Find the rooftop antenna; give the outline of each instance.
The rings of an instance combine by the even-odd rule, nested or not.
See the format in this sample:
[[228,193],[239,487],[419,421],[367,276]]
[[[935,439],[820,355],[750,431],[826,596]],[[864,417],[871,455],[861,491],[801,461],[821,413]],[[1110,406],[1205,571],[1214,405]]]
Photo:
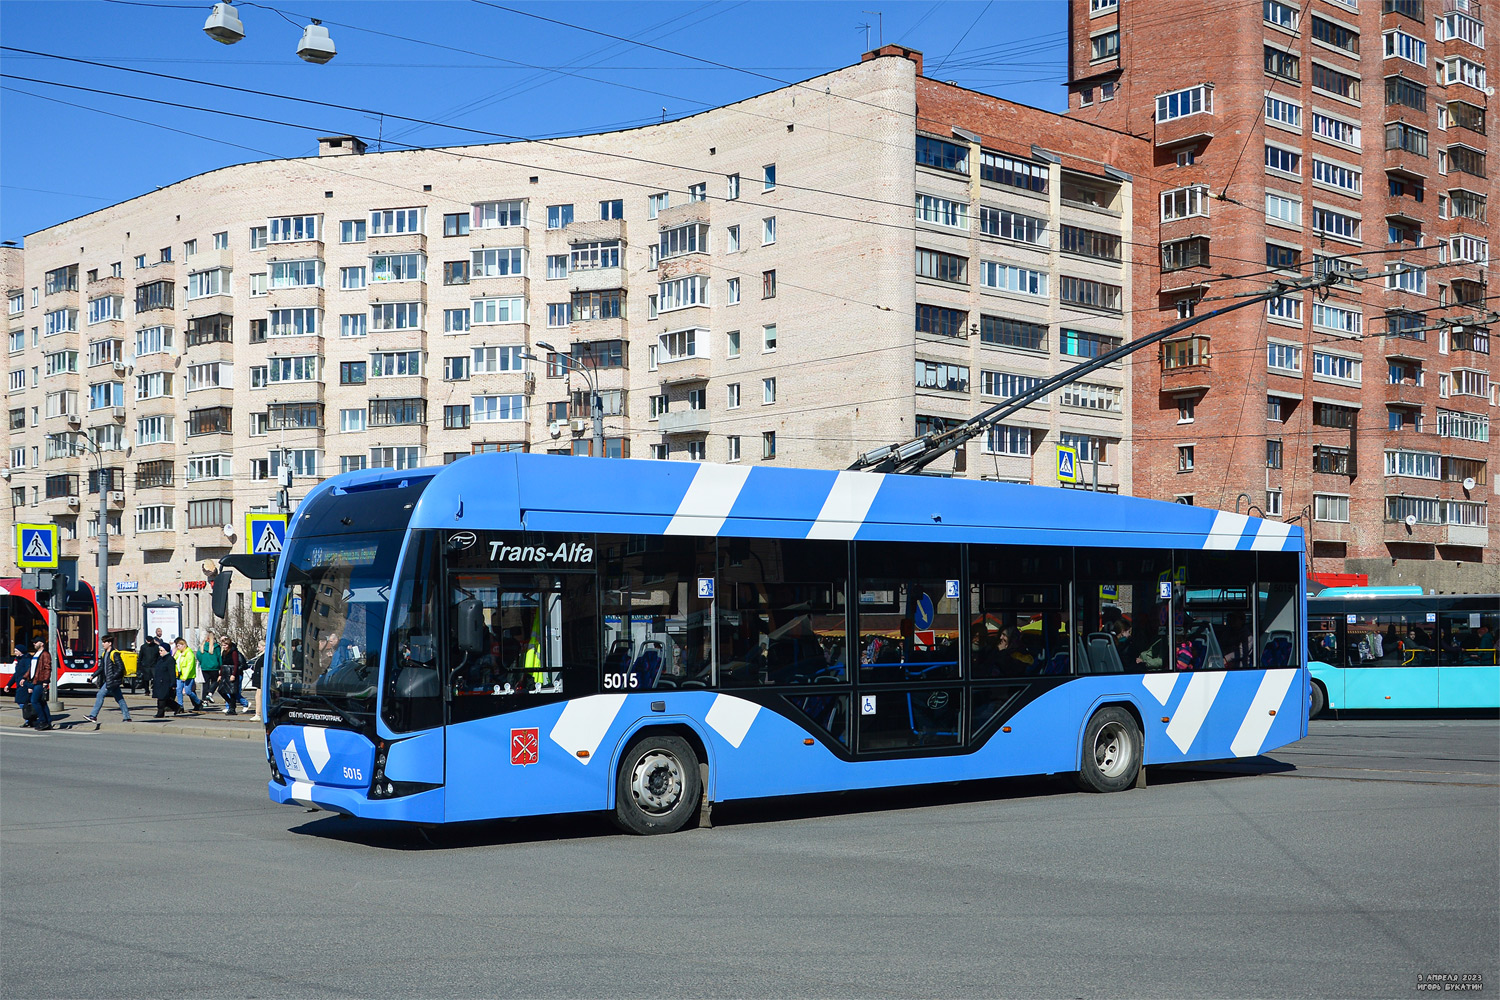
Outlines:
[[865,37],[864,51],[870,51],[869,37],[872,24],[867,22],[856,24],[856,30],[864,29]]
[[[878,44],[883,47],[883,12],[877,11],[862,11],[860,12],[868,15],[872,14],[877,17],[878,31]],[[869,25],[865,25],[866,29],[866,47],[868,50],[868,29]]]

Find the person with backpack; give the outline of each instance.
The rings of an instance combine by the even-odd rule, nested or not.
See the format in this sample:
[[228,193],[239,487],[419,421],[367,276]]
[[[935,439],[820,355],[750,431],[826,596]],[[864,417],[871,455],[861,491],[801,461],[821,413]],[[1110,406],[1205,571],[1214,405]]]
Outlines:
[[235,642],[228,640],[225,644],[223,654],[220,687],[225,703],[223,714],[236,716],[238,707],[244,707],[248,713],[251,707],[242,694],[242,683],[246,662],[243,654],[239,651]]
[[182,637],[178,637],[174,644],[175,651],[173,659],[175,668],[177,708],[173,715],[180,715],[184,713],[184,693],[193,702],[195,710],[201,710],[202,704],[194,688],[197,671],[195,654]]
[[213,704],[213,695],[218,688],[219,676],[222,663],[223,648],[212,633],[206,636],[201,648],[196,652],[196,664],[203,681],[202,690],[202,703]]
[[85,718],[99,729],[99,715],[103,707],[105,696],[112,696],[120,709],[124,722],[132,722],[129,710],[122,693],[121,688],[125,675],[125,667],[122,655],[115,649],[112,637],[106,636],[101,641],[101,663],[93,676],[99,688],[93,708]]
[[53,729],[52,719],[48,705],[47,689],[52,675],[52,658],[43,639],[39,638],[34,641],[34,652],[30,679],[31,683],[31,708],[32,728],[43,731]]

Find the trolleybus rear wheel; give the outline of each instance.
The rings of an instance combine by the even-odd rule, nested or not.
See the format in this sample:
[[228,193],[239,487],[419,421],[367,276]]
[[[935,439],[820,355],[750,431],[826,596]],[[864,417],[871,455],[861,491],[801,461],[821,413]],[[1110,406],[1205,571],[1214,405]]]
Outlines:
[[624,831],[640,834],[670,833],[680,829],[689,819],[698,805],[701,792],[698,759],[692,747],[683,739],[672,734],[647,735],[632,745],[623,756],[617,776],[615,822]]
[[1104,792],[1120,791],[1134,785],[1141,765],[1143,743],[1140,731],[1131,715],[1121,708],[1111,706],[1100,709],[1090,720],[1085,730],[1082,757],[1076,782],[1086,791]]

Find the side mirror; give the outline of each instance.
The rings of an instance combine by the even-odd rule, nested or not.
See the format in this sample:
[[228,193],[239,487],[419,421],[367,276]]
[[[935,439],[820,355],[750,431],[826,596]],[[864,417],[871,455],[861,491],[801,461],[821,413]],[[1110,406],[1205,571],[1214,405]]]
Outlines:
[[224,570],[216,574],[212,584],[211,607],[214,618],[225,619],[228,615],[229,592],[233,576],[233,570]]
[[459,649],[466,653],[476,653],[486,649],[486,632],[481,602],[476,598],[467,598],[457,604],[455,610],[455,636]]

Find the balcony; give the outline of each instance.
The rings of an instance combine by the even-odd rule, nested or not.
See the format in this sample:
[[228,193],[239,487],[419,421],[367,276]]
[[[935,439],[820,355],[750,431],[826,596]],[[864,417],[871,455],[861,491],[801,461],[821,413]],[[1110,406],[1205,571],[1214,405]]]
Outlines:
[[1205,390],[1211,387],[1211,358],[1210,339],[1206,337],[1193,337],[1188,339],[1169,341],[1163,344],[1160,359],[1162,377],[1161,392],[1171,394],[1192,390]]
[[87,283],[86,291],[88,298],[96,298],[104,296],[119,296],[124,297],[127,293],[125,281],[122,277],[108,275],[96,279]]
[[269,289],[265,305],[266,309],[323,308],[326,290],[319,286],[299,286],[297,287]]
[[663,434],[700,434],[710,431],[711,422],[708,409],[683,409],[661,414],[658,419],[658,429]]
[[656,221],[658,230],[667,230],[696,223],[710,224],[711,204],[707,199],[674,206],[661,211]]
[[587,292],[620,289],[624,287],[625,279],[624,269],[620,267],[601,267],[575,270],[570,270],[568,277],[569,292]]
[[581,243],[619,240],[623,243],[626,239],[626,221],[621,219],[576,221],[563,228],[560,233],[569,245]]
[[1445,525],[1442,534],[1440,544],[1481,548],[1487,548],[1489,544],[1490,529],[1485,526],[1455,525]]
[[[467,245],[472,249],[522,247],[529,247],[529,226],[505,226],[470,230],[471,243]],[[388,245],[393,248],[401,246],[400,241],[407,237],[390,237],[371,241],[371,252],[381,254],[390,253],[413,252],[425,249],[425,241],[406,250],[396,249],[386,249]]]
[[[190,272],[195,272],[221,268],[230,268],[234,266],[233,252],[227,249],[211,249],[204,250],[184,259],[184,267]],[[272,252],[278,255],[268,259],[288,259],[293,255],[279,248],[289,245],[279,244]],[[310,251],[296,255],[300,257],[319,256],[319,252]],[[313,244],[321,248],[321,243]]]
[[1217,120],[1211,113],[1196,113],[1177,118],[1170,121],[1155,123],[1155,147],[1160,148],[1206,143],[1214,137]]
[[710,358],[689,358],[678,361],[660,364],[659,383],[664,387],[709,381],[711,367]]

